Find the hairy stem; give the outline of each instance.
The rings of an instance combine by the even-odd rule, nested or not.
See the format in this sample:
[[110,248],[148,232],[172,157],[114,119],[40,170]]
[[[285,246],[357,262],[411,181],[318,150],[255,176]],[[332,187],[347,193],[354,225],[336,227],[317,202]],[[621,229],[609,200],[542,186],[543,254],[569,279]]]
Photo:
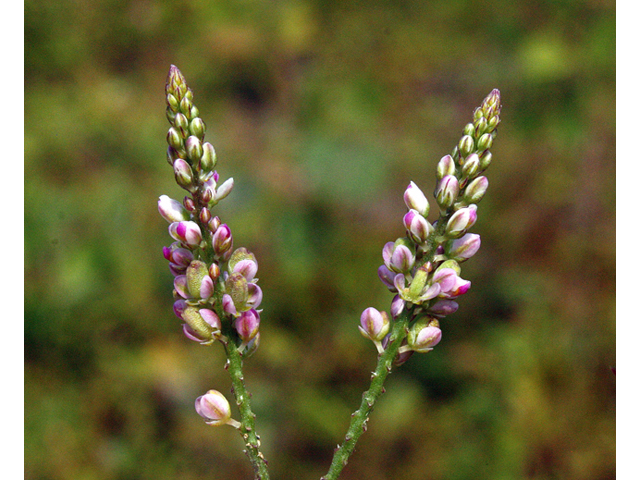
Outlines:
[[385,351],[379,355],[377,367],[372,375],[370,387],[363,395],[359,409],[354,412],[343,443],[335,450],[331,465],[327,473],[321,480],[336,480],[353,452],[359,438],[366,430],[367,421],[377,399],[384,391],[383,386],[387,376],[391,372],[393,364],[401,344],[406,336],[406,332],[412,313],[412,309],[405,309],[395,321],[392,329],[390,341]]
[[228,360],[228,370],[230,374],[233,387],[233,391],[240,414],[241,419],[239,431],[244,439],[245,445],[245,452],[249,459],[253,467],[256,476],[255,478],[259,480],[269,480],[269,475],[267,467],[267,462],[260,450],[260,439],[255,430],[255,415],[251,408],[250,395],[245,386],[244,381],[244,377],[242,371],[243,363],[241,354],[234,342],[226,342],[225,347]]

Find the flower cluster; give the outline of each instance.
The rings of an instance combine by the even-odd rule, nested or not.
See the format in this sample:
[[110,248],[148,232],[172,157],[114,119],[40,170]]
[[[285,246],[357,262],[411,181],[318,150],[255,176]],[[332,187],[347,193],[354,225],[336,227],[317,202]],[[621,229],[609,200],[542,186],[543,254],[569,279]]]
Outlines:
[[370,307],[362,313],[359,329],[364,336],[372,340],[380,352],[384,351],[392,321],[405,310],[409,311],[411,323],[395,363],[402,363],[414,352],[429,352],[441,339],[440,320],[458,309],[457,298],[469,290],[471,283],[461,277],[461,263],[472,257],[480,248],[480,235],[467,233],[477,220],[477,206],[488,188],[488,179],[482,175],[491,163],[491,148],[500,120],[500,95],[498,90],[493,90],[473,113],[474,121],[465,126],[463,135],[451,155],[446,155],[438,162],[436,170],[437,181],[434,196],[439,209],[439,217],[433,224],[427,220],[431,206],[422,190],[412,181],[403,194],[408,211],[403,218],[406,236],[386,244],[382,251],[383,265],[378,268],[379,278],[389,290],[396,294],[391,305],[391,316]]
[[[257,284],[258,264],[254,254],[242,247],[234,250],[230,227],[211,213],[212,208],[230,193],[234,184],[232,177],[219,185],[219,175],[215,168],[217,160],[213,145],[204,141],[205,125],[193,100],[193,95],[180,71],[173,65],[169,72],[166,87],[167,117],[169,121],[167,159],[173,170],[177,184],[189,193],[181,203],[165,195],[159,197],[158,209],[161,216],[169,222],[168,231],[174,242],[162,251],[173,277],[174,313],[183,322],[183,332],[187,338],[208,346],[219,340],[226,344],[233,342],[245,358],[258,348],[260,316],[258,308],[262,300],[262,291]],[[209,393],[196,401],[197,411],[206,418],[216,417],[202,412],[212,412],[217,396]],[[215,425],[230,422],[208,422]]]

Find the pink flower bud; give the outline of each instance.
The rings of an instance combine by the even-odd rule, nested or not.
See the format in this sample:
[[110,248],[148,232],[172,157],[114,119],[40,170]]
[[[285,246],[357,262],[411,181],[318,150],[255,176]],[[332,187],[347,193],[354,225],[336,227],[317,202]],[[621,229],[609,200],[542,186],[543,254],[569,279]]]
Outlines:
[[483,176],[478,176],[480,177],[475,178],[472,182],[468,184],[464,191],[463,196],[464,201],[468,204],[476,204],[482,199],[486,192],[488,188],[489,183],[487,177]]
[[418,244],[425,244],[429,236],[434,230],[433,226],[417,211],[412,209],[403,217],[403,222],[408,234],[411,238],[414,241]]
[[406,205],[408,209],[417,211],[421,215],[424,217],[427,217],[429,213],[430,207],[429,203],[426,197],[420,188],[412,181],[411,181],[404,193],[404,200]]
[[406,246],[401,244],[395,247],[391,256],[388,267],[392,270],[399,273],[407,273],[412,269],[415,262],[415,256],[411,250]]
[[470,258],[479,250],[481,242],[480,235],[468,233],[456,240],[449,242],[445,251],[449,257],[459,262],[461,262]]
[[188,267],[193,260],[193,253],[187,249],[181,248],[176,248],[171,252],[170,257],[171,262],[177,265]]
[[173,165],[176,182],[182,187],[186,188],[191,186],[193,182],[193,172],[190,166],[184,159],[179,158],[175,160]]
[[441,209],[445,210],[453,205],[454,202],[458,196],[459,192],[459,183],[457,178],[453,175],[445,175],[438,184],[435,193],[436,200]]
[[192,135],[187,138],[185,142],[185,146],[188,158],[192,161],[194,165],[197,165],[201,158],[203,153],[202,141],[196,136]]
[[246,259],[238,262],[233,266],[232,273],[240,273],[249,281],[253,280],[256,274],[258,269],[258,265],[256,261],[250,259]]
[[188,306],[186,302],[181,299],[174,302],[173,309],[175,314],[179,319],[183,320],[182,314],[187,307]]
[[443,179],[446,176],[455,174],[455,162],[451,155],[446,155],[440,159],[437,165],[436,171],[436,175],[439,180]]
[[247,287],[248,295],[245,308],[254,308],[252,309],[258,308],[263,298],[263,294],[261,288],[257,284],[253,283],[247,283]]
[[209,390],[206,394],[198,397],[195,402],[195,408],[197,413],[204,418],[207,424],[217,426],[227,424],[231,418],[231,414],[229,402],[227,400],[221,393],[215,390]]
[[187,306],[181,313],[181,318],[186,322],[186,326],[183,326],[183,330],[186,336],[190,339],[201,343],[208,346],[220,337],[221,324],[218,316],[212,310],[204,309],[199,310],[192,306]]
[[212,242],[214,251],[217,256],[223,258],[227,257],[228,258],[231,254],[231,250],[233,246],[233,239],[230,228],[225,224],[221,224],[216,230],[213,236]]
[[472,227],[475,223],[477,219],[477,206],[473,204],[466,208],[462,208],[455,212],[450,218],[445,229],[445,235],[451,238],[456,238],[462,236],[466,230]]
[[204,320],[208,324],[212,327],[214,331],[220,331],[222,327],[221,322],[219,317],[213,310],[207,309],[199,309],[199,313]]
[[195,247],[199,245],[202,240],[202,236],[200,228],[197,223],[190,221],[183,221],[181,222],[174,222],[169,225],[169,233],[172,238],[189,246]]
[[190,217],[189,213],[181,203],[165,195],[159,196],[158,205],[158,209],[161,216],[170,223],[174,222],[187,221]]
[[379,312],[376,308],[370,307],[365,309],[361,315],[359,330],[363,336],[375,342],[379,342],[384,339],[389,330],[390,324],[389,318],[386,312]]
[[407,344],[412,350],[420,353],[424,353],[429,351],[440,342],[442,335],[440,328],[439,328],[432,323],[433,319],[427,317],[417,321],[407,335]]
[[447,292],[453,287],[456,282],[457,274],[453,269],[449,268],[443,268],[437,270],[434,274],[432,279],[432,283],[440,285],[440,292]]

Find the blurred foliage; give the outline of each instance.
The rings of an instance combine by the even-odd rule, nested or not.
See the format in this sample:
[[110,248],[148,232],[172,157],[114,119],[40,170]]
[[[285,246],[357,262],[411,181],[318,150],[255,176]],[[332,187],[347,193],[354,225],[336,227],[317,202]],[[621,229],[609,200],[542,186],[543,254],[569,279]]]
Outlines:
[[210,388],[230,391],[221,348],[202,348],[185,339],[171,308],[171,277],[160,251],[170,240],[155,203],[160,194],[183,198],[165,159],[164,79],[172,62],[184,72],[217,151],[222,179],[233,175],[237,187],[216,213],[233,228],[236,243],[256,252],[265,296],[261,348],[246,364],[246,376],[274,479],[318,478],[326,469],[375,366],[375,349],[355,329],[365,307],[387,308],[392,297],[376,277],[383,244],[402,235],[403,190],[411,179],[430,193],[437,159],[451,151],[472,111],[492,88],[501,89],[504,108],[489,178],[491,185],[474,231],[482,235],[483,247],[462,273],[474,284],[457,313],[444,321],[444,340],[431,354],[415,356],[394,374],[342,479],[611,479],[615,477],[615,314],[614,309],[615,3],[607,0],[555,1],[301,1],[26,0],[25,6],[25,399],[25,477],[31,480],[240,479],[253,476],[238,434],[230,428],[207,428],[193,409],[194,398]]

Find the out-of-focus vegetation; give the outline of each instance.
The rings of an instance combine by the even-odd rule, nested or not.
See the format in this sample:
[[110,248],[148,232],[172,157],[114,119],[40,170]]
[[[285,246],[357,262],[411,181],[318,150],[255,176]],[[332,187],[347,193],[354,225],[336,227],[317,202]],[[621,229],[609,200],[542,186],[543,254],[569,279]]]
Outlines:
[[487,197],[481,202],[474,232],[482,234],[483,246],[462,272],[473,283],[458,312],[443,321],[443,342],[430,354],[416,355],[393,375],[342,478],[378,480],[557,479],[605,480],[615,477],[615,313],[614,309],[615,5],[613,1],[294,1],[25,1],[25,399],[25,473],[29,480],[240,479],[253,477],[238,434],[232,428],[208,428],[193,410],[194,399],[210,388],[230,392],[221,346],[206,349],[185,339],[171,308],[172,279],[160,249],[171,242],[155,204],[160,194],[183,198],[165,158],[164,82],[170,64],[176,64],[186,76],[218,154],[221,178],[234,177],[237,186],[216,212],[234,232],[236,246],[246,246],[257,254],[264,297],[261,348],[246,364],[246,375],[273,478],[316,479],[325,471],[374,368],[376,349],[357,332],[358,317],[365,307],[387,308],[392,297],[377,278],[383,244],[402,235],[403,191],[411,179],[431,193],[437,159],[451,151],[471,113],[493,87],[502,90],[503,107]]

